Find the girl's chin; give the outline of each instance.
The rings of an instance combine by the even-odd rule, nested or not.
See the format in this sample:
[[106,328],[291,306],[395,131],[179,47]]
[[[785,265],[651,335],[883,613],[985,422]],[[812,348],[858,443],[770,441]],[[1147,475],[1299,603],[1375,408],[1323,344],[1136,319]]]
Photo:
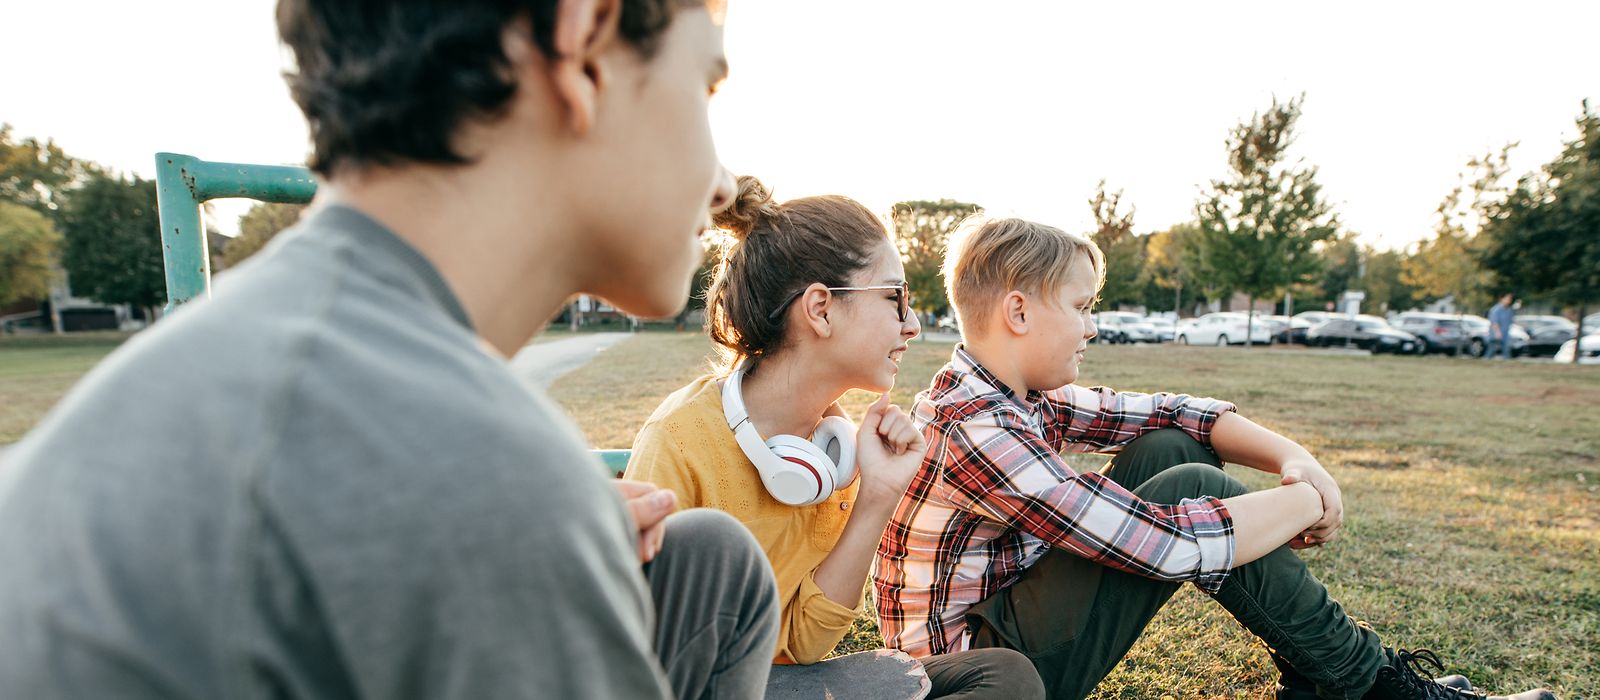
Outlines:
[[891,389],[895,382],[895,375],[891,372],[884,372],[876,376],[869,378],[857,387],[862,390],[880,394]]

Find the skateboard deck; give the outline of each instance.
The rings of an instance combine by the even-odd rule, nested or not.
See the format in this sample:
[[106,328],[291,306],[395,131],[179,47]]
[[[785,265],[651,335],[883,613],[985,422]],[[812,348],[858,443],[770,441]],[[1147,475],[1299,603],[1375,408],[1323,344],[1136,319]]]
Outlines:
[[931,690],[930,682],[921,664],[903,652],[891,650],[874,650],[845,655],[807,666],[795,665],[773,665],[765,696],[767,700],[923,700]]

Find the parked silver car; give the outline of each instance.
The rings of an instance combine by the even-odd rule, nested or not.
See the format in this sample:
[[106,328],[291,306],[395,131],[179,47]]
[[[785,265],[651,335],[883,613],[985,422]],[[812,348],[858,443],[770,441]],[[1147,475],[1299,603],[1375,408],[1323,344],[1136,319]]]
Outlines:
[[[1491,322],[1485,317],[1468,315],[1463,317],[1468,336],[1466,349],[1468,354],[1474,357],[1482,357],[1493,348],[1497,348],[1499,341],[1498,337],[1492,337]],[[1513,324],[1511,330],[1512,356],[1519,356],[1525,353],[1530,339],[1529,333]]]
[[1157,342],[1170,342],[1174,340],[1176,336],[1176,324],[1174,320],[1162,317],[1146,317],[1145,322],[1150,324],[1155,331]]
[[[1404,312],[1394,317],[1393,326],[1417,336],[1424,345],[1424,353],[1439,352],[1463,352],[1476,356],[1482,356],[1490,346],[1489,331],[1489,322],[1485,317],[1463,314],[1449,314],[1426,312]],[[1525,352],[1529,338],[1527,333],[1514,325],[1512,331],[1512,348],[1514,356]]]
[[1095,321],[1098,332],[1097,340],[1110,343],[1159,342],[1155,328],[1139,314],[1131,312],[1105,311],[1095,314]]

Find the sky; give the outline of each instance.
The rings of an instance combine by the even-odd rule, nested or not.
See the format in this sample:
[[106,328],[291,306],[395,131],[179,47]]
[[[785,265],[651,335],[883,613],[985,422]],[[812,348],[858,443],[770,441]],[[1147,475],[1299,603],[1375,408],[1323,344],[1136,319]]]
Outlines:
[[[1346,228],[1378,248],[1404,247],[1431,235],[1435,210],[1471,157],[1519,141],[1510,161],[1514,175],[1532,171],[1558,154],[1586,97],[1600,109],[1600,55],[1593,49],[1600,2],[1122,2],[886,0],[730,0],[725,39],[732,74],[712,102],[711,116],[720,154],[732,171],[760,176],[781,199],[824,193],[847,194],[882,212],[900,200],[950,198],[980,204],[991,214],[1023,216],[1084,233],[1093,227],[1087,200],[1102,178],[1136,208],[1135,231],[1155,231],[1190,219],[1201,186],[1225,175],[1227,131],[1279,99],[1306,95],[1293,156],[1312,166]],[[14,137],[54,138],[68,153],[144,177],[154,177],[154,152],[172,151],[217,161],[303,164],[307,131],[279,76],[289,59],[276,42],[272,0],[120,2],[8,0],[0,6],[0,120],[14,125]],[[233,233],[247,203],[219,206],[219,227]]]

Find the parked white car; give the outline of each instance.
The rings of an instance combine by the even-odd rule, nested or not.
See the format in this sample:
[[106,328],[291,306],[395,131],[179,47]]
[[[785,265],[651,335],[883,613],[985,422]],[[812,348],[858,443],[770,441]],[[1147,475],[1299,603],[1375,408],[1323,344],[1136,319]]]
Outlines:
[[[1246,342],[1248,318],[1244,312],[1216,312],[1206,314],[1194,320],[1192,324],[1178,327],[1176,340],[1177,344],[1210,345],[1223,345],[1242,344]],[[1248,332],[1250,342],[1257,344],[1270,344],[1272,336],[1271,325],[1261,322],[1259,316]]]
[[1600,333],[1585,336],[1580,339],[1567,340],[1557,352],[1553,358],[1556,363],[1571,363],[1574,355],[1581,345],[1581,355],[1578,359],[1580,364],[1600,364]]

